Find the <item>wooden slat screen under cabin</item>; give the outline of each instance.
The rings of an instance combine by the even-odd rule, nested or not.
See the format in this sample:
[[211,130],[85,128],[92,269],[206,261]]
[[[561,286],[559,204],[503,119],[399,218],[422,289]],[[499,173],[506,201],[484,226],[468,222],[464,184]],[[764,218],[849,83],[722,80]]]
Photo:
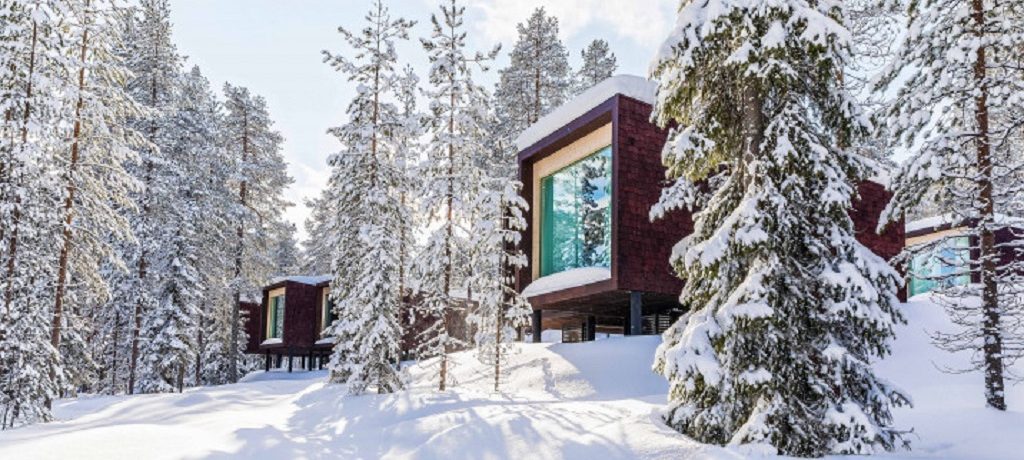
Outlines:
[[583,341],[583,329],[581,325],[571,326],[567,325],[562,327],[562,343],[575,343]]
[[660,335],[671,326],[674,321],[673,316],[668,314],[655,314],[642,317],[642,335]]

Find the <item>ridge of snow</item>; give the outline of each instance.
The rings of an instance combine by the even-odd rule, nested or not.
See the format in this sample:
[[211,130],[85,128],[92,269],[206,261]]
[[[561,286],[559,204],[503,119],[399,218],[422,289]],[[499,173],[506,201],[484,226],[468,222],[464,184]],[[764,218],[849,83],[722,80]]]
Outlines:
[[653,105],[657,88],[657,83],[642,77],[633,75],[616,75],[605,80],[592,87],[555,109],[522,132],[516,139],[515,143],[518,150],[522,151],[554,132],[562,128],[615,95],[620,94]]
[[315,285],[333,280],[333,275],[312,275],[310,276],[287,276],[275,278],[270,284],[274,284],[286,281],[296,282],[298,283],[310,285]]
[[[965,219],[957,219],[951,214],[941,214],[910,221],[905,224],[905,232],[912,232],[946,225],[955,226],[960,226]],[[996,223],[1001,225],[1018,224],[1024,223],[1024,218],[1016,217],[1003,214],[996,214],[995,219]]]
[[542,277],[535,280],[522,291],[522,295],[527,298],[539,295],[585,285],[610,279],[611,277],[610,269],[603,267],[583,267],[569,270]]
[[261,345],[271,345],[282,344],[283,342],[281,338],[268,338],[261,343]]

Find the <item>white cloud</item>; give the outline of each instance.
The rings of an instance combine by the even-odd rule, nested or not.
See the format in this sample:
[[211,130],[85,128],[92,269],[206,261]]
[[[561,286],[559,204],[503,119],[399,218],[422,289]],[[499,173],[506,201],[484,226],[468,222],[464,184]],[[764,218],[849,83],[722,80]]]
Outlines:
[[598,30],[603,29],[614,35],[630,40],[643,47],[657,47],[667,35],[670,27],[674,22],[674,12],[680,0],[479,0],[472,3],[472,7],[479,9],[483,17],[474,26],[489,39],[511,45],[517,37],[516,25],[525,21],[535,8],[543,6],[552,15],[559,19],[561,36],[564,40],[592,27]]

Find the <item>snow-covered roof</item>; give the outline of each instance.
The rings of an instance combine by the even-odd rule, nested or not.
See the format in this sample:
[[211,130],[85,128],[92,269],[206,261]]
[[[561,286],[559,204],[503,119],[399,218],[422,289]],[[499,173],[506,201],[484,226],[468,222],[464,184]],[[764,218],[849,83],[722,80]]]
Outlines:
[[[944,226],[962,226],[964,219],[959,219],[950,214],[943,214],[910,221],[905,224],[905,230],[907,233]],[[1020,224],[1024,223],[1024,218],[1016,217],[1003,214],[995,214],[995,222],[1002,225],[1015,224]]]
[[587,90],[543,117],[520,134],[516,140],[516,146],[519,151],[524,150],[550,134],[562,128],[615,95],[620,94],[653,105],[657,87],[655,82],[642,77],[631,75],[617,75],[605,80]]
[[274,284],[287,281],[310,285],[315,285],[331,281],[334,277],[331,275],[315,275],[311,276],[288,276],[276,278],[270,284]]
[[602,281],[609,280],[611,277],[610,269],[603,267],[585,267],[568,270],[539,278],[535,280],[523,290],[522,295],[527,298],[548,293],[586,285]]

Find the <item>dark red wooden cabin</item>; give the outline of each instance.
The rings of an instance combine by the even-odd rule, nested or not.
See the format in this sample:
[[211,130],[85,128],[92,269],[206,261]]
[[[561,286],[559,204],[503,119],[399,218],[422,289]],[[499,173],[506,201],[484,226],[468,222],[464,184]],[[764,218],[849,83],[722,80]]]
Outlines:
[[[542,329],[576,330],[582,340],[592,340],[596,331],[628,334],[661,333],[682,311],[677,299],[683,285],[668,263],[673,246],[694,229],[691,217],[686,211],[675,211],[666,218],[652,223],[649,218],[650,209],[658,200],[666,179],[660,155],[668,133],[650,122],[655,83],[637,77],[621,76],[605,81],[547,116],[522,134],[517,141],[520,179],[524,185],[522,195],[530,205],[522,246],[530,263],[516,278],[520,289],[525,289],[535,280],[558,268],[543,260],[562,257],[550,255],[543,239],[553,240],[549,247],[560,245],[549,221],[567,220],[548,210],[557,207],[559,184],[573,179],[559,179],[560,174],[576,177],[582,176],[593,185],[575,196],[591,194],[610,201],[607,221],[610,228],[604,263],[609,275],[604,279],[529,296],[533,309],[533,340],[538,342]],[[882,184],[866,181],[859,186],[860,198],[851,211],[859,240],[881,256],[890,258],[902,251],[904,240],[903,224],[895,225],[881,236],[875,233],[878,218],[891,196]],[[610,148],[610,181],[586,179],[588,173],[600,167],[587,165],[602,162],[597,155],[608,156]],[[609,183],[608,197],[592,190]],[[597,209],[596,198],[578,208]],[[580,218],[579,222],[594,217],[592,213]]]

